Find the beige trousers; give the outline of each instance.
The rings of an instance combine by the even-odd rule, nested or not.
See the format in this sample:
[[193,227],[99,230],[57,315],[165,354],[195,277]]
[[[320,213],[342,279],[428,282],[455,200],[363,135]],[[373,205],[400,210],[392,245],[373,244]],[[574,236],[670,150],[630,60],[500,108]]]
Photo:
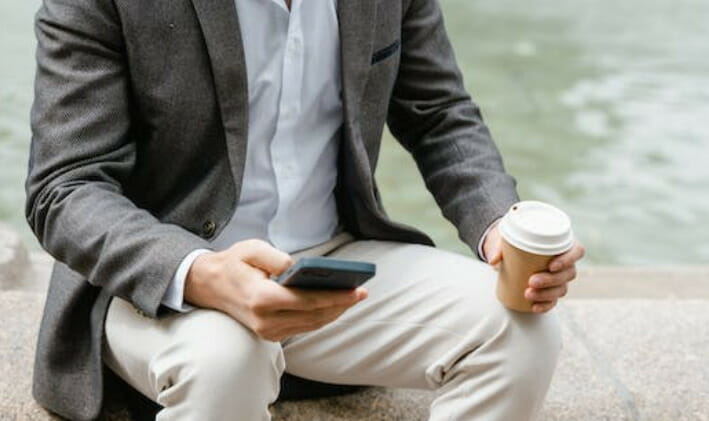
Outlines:
[[[279,379],[284,370],[295,375],[324,382],[404,388],[438,389],[440,393],[430,407],[430,420],[450,420],[523,421],[535,419],[547,391],[561,346],[559,325],[555,314],[536,315],[515,313],[504,309],[495,298],[496,273],[487,265],[467,257],[426,246],[376,241],[356,241],[342,245],[329,255],[339,258],[369,261],[377,264],[377,276],[366,283],[369,298],[349,310],[337,321],[318,330],[293,337],[281,343],[268,342],[257,338],[244,326],[222,313],[209,310],[196,310],[187,314],[175,314],[156,320],[143,317],[126,301],[114,298],[107,314],[105,362],[112,370],[140,392],[164,407],[157,415],[157,420],[253,421],[270,420],[268,406],[279,394]],[[341,236],[325,245],[306,251],[300,255],[326,254],[344,240]]]

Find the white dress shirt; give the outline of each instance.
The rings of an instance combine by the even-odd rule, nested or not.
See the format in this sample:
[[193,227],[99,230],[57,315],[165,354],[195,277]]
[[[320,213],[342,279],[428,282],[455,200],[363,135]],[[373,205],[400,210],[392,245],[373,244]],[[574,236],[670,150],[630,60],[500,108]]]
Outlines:
[[[290,12],[284,0],[236,0],[247,69],[249,100],[249,125],[246,160],[238,206],[230,222],[212,242],[213,250],[223,250],[240,240],[258,238],[269,242],[279,249],[290,252],[310,247],[328,240],[336,233],[338,218],[334,193],[337,176],[337,158],[341,127],[343,121],[337,0],[292,0]],[[183,260],[162,301],[165,305],[180,312],[191,308],[183,303],[185,277],[195,258],[208,250],[196,250]]]

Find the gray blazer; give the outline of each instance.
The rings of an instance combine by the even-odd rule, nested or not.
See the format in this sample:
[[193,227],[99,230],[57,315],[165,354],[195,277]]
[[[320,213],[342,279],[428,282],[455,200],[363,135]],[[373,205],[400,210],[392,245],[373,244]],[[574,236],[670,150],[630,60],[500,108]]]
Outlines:
[[[104,317],[111,297],[120,295],[149,317],[159,317],[160,301],[180,261],[193,249],[209,247],[208,240],[218,234],[236,209],[246,153],[248,108],[246,72],[234,0],[45,0],[35,19],[38,39],[36,89],[31,117],[33,134],[27,183],[26,218],[44,248],[56,258],[37,345],[33,394],[41,405],[67,418],[85,420],[99,416],[103,403],[102,342]],[[486,227],[517,200],[514,180],[504,172],[502,161],[479,112],[467,94],[444,28],[438,0],[340,0],[338,8],[341,38],[344,116],[336,193],[341,222],[356,237],[433,244],[424,233],[390,220],[382,207],[374,177],[385,122],[401,144],[413,155],[426,183],[445,216],[458,228],[461,239],[474,248]]]

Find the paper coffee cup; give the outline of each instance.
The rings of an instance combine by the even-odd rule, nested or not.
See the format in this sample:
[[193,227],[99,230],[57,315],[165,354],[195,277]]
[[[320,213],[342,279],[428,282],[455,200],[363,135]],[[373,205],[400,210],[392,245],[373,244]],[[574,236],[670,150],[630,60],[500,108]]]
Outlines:
[[529,279],[533,274],[547,270],[549,262],[556,256],[570,250],[574,242],[574,238],[569,217],[561,210],[548,204],[536,201],[523,201],[514,205],[502,219],[498,227],[502,238],[502,252],[503,258],[500,269],[497,287],[497,295],[502,304],[513,310],[524,312],[532,312],[532,303],[524,297],[524,292],[529,286]]

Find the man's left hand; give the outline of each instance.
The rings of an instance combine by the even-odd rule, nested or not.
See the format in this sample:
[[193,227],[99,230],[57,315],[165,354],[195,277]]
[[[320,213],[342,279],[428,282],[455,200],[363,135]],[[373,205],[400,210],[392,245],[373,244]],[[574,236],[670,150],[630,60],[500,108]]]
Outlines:
[[[547,271],[534,274],[529,278],[529,287],[525,292],[525,298],[533,303],[532,311],[536,313],[543,313],[549,311],[557,304],[558,300],[566,295],[568,291],[568,283],[574,280],[577,274],[576,263],[585,256],[585,247],[577,240],[571,250],[551,260]],[[497,225],[489,231],[483,245],[483,250],[489,264],[498,269],[503,258],[501,250],[501,237]]]

